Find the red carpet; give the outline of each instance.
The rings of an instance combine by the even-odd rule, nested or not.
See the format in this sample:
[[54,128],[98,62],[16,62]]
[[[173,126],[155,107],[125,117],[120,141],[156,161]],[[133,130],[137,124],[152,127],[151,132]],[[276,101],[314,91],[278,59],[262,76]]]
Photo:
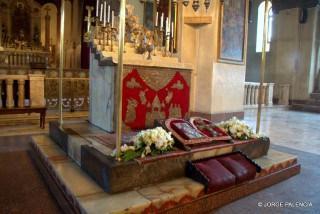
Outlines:
[[58,206],[46,186],[41,176],[34,165],[30,156],[26,151],[14,152],[0,153],[0,213],[31,213],[35,214],[42,213],[48,214],[55,213],[61,213]]

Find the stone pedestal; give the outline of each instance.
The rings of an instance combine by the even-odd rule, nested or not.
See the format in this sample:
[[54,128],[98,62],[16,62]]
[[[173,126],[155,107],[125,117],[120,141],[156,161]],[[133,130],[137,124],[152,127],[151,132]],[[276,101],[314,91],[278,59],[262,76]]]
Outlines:
[[11,79],[7,79],[6,82],[6,93],[7,97],[6,102],[6,107],[9,108],[13,108],[14,106],[13,91],[13,80]]
[[290,85],[288,84],[280,84],[276,85],[276,91],[277,97],[279,101],[278,102],[279,105],[289,105],[290,91]]
[[44,89],[44,75],[40,74],[29,74],[30,86],[30,102],[31,100],[30,106],[33,107],[41,106],[45,106]]

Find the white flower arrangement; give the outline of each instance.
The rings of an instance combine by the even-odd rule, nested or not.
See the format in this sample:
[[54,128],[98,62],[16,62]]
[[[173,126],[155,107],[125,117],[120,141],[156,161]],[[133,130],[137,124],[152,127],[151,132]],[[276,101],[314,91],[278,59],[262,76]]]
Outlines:
[[223,121],[218,124],[217,125],[224,131],[228,134],[234,139],[242,140],[255,139],[260,137],[259,135],[255,134],[251,128],[245,123],[242,121],[241,121],[235,117],[234,117],[227,121]]
[[165,153],[173,149],[174,140],[171,135],[171,133],[166,131],[161,127],[159,127],[152,129],[144,130],[140,132],[132,138],[133,145],[129,145],[125,144],[121,146],[121,158],[126,161],[141,157],[143,158],[149,155],[153,155],[153,156]]

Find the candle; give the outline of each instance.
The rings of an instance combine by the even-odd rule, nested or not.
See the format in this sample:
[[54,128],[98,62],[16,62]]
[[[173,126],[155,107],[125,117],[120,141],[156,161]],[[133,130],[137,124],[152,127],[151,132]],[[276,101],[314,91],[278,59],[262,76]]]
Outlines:
[[96,3],[96,17],[100,16],[99,15],[99,0],[97,0]]
[[164,13],[162,13],[160,25],[161,25],[161,29],[163,29],[163,25],[164,17]]
[[110,23],[110,5],[108,5],[108,23]]
[[104,20],[103,18],[104,22],[104,24],[103,22],[105,28],[106,26],[106,0],[104,3]]
[[172,22],[171,27],[171,38],[175,37],[174,36],[174,22]]
[[112,10],[112,29],[114,26],[114,10]]
[[101,4],[101,6],[100,10],[101,8],[100,13],[100,22],[102,22],[103,12],[103,4]]
[[158,24],[158,12],[156,12],[155,26],[156,28]]

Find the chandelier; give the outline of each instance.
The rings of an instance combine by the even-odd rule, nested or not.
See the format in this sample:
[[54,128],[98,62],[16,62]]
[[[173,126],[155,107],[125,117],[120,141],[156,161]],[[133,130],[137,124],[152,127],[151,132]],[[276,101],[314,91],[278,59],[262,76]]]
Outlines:
[[[200,5],[200,0],[193,0],[192,3],[193,10],[196,12],[199,9]],[[172,0],[172,3],[175,4],[179,1],[181,1],[184,6],[187,7],[189,5],[190,1],[191,0]],[[210,7],[211,1],[212,0],[204,0],[204,5],[206,9],[206,10]],[[156,0],[157,5],[159,5],[160,1],[161,0]],[[147,0],[141,0],[141,2],[145,2]]]

